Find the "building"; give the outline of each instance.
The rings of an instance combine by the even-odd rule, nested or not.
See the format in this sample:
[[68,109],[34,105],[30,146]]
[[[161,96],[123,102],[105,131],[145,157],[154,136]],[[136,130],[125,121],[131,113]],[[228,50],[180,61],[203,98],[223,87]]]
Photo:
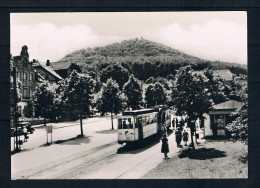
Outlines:
[[243,104],[240,102],[234,100],[230,100],[213,106],[213,110],[210,111],[209,114],[203,114],[204,118],[205,116],[204,125],[204,133],[205,137],[216,136],[227,136],[226,128],[227,124],[231,123],[232,122],[232,118],[229,115],[237,109],[241,108]]
[[46,63],[40,62],[34,59],[32,63],[33,68],[37,71],[38,74],[42,76],[45,80],[47,80],[51,83],[59,83],[57,82],[63,79],[60,75],[56,73],[50,65],[50,61],[48,59]]
[[19,89],[21,94],[21,98],[17,105],[18,107],[18,112],[21,117],[31,117],[35,114],[33,114],[32,99],[32,95],[35,89],[35,87],[40,81],[40,77],[33,68],[32,64],[33,63],[29,62],[29,57],[28,50],[27,46],[23,46],[21,51],[20,56],[15,56],[11,59],[12,63],[16,68],[16,77],[20,84],[18,86]]
[[76,70],[79,74],[81,71],[80,67],[76,64],[71,62],[63,61],[59,61],[61,62],[54,62],[50,64],[50,65],[55,72],[57,73],[64,79],[69,77],[73,70]]

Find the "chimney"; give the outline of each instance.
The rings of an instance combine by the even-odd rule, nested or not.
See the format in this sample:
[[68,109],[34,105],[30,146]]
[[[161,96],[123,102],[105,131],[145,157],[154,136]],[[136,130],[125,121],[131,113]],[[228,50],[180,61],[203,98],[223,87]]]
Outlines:
[[47,60],[46,65],[46,66],[50,66],[50,60]]

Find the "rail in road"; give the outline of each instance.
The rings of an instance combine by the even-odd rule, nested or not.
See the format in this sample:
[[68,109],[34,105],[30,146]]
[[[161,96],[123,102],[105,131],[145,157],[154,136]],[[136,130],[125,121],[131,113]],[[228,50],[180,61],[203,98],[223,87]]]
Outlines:
[[143,175],[149,170],[154,167],[162,161],[162,155],[160,152],[160,143],[156,142],[142,148],[133,149],[129,149],[122,147],[115,142],[101,146],[87,151],[79,152],[73,155],[60,159],[46,163],[42,165],[19,172],[13,175],[11,179],[123,179],[132,178],[136,179],[141,177]]
[[[115,146],[119,147],[118,146],[117,142],[113,142],[93,149],[81,152],[75,154],[64,158],[55,160],[36,167],[24,170],[17,173],[12,176],[12,179],[56,179],[54,178],[65,176],[66,174],[74,171],[82,165],[83,164],[77,164],[84,162],[84,164],[91,163],[92,161],[92,163],[97,160],[95,155],[103,149],[103,152],[106,152],[108,147],[111,150],[111,147]],[[85,163],[87,159],[88,163]],[[110,155],[111,152],[108,154]],[[73,164],[73,166],[70,165]],[[101,158],[103,157],[98,157]]]

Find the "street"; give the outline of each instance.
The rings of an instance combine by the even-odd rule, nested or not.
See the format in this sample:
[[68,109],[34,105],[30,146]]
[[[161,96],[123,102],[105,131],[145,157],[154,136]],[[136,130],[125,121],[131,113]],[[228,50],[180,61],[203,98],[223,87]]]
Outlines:
[[[55,127],[64,126],[63,128],[54,129],[53,134],[53,144],[49,146],[42,146],[46,141],[46,132],[45,128],[36,128],[35,133],[31,135],[27,143],[21,147],[26,150],[12,155],[12,179],[136,179],[140,178],[157,165],[164,160],[163,155],[160,151],[161,147],[161,143],[158,138],[148,140],[140,147],[130,147],[122,146],[117,143],[117,135],[116,130],[111,130],[111,120],[108,116],[102,118],[93,118],[83,120],[85,138],[75,138],[80,132],[79,125],[71,126],[67,126],[63,123],[59,124],[53,124]],[[173,156],[180,149],[176,146],[174,133],[173,135],[171,130],[168,137],[170,150],[169,157]],[[114,118],[114,127],[117,128],[116,120]],[[35,139],[38,141],[34,143]]]

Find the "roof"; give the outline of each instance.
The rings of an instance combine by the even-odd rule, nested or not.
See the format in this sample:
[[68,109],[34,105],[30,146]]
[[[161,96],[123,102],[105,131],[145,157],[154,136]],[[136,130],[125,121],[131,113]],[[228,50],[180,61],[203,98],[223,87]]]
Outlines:
[[155,110],[153,109],[140,109],[140,110],[126,111],[125,110],[122,114],[123,116],[126,115],[137,115],[149,113],[155,112]]
[[52,68],[55,70],[61,70],[68,69],[73,63],[65,61],[60,61],[62,62],[55,62],[51,63]]
[[212,107],[216,110],[231,110],[241,108],[243,104],[244,103],[233,100],[229,100],[231,101],[228,101],[218,104]]
[[231,72],[229,71],[231,70],[214,70],[213,73],[214,75],[218,75],[219,76],[224,80],[228,81],[232,81],[233,80],[233,76]]
[[46,66],[46,64],[42,62],[36,61],[38,62],[34,62],[33,65],[34,68],[40,67],[44,68],[44,69],[55,77],[59,79],[60,80],[64,79],[54,71],[51,66]]

